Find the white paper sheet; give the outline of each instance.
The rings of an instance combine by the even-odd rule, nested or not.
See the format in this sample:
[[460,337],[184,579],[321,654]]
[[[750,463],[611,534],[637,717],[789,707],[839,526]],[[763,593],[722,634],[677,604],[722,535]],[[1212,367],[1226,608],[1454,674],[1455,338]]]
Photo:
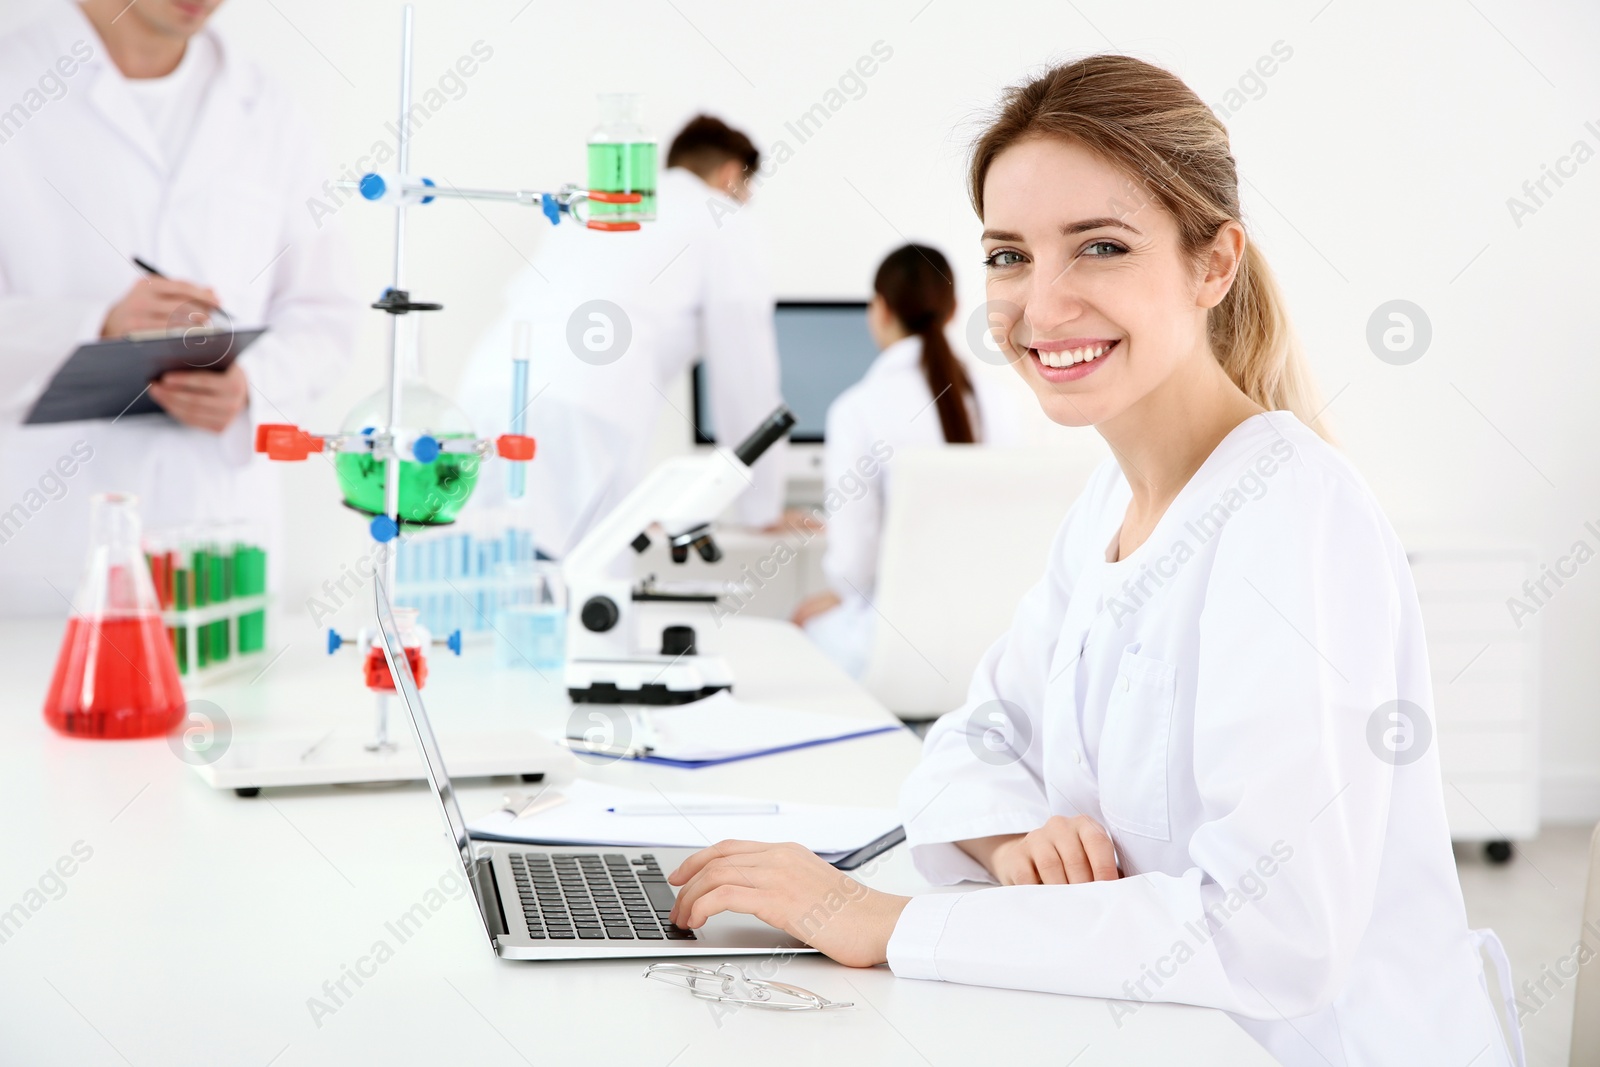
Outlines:
[[648,713],[649,727],[653,734],[651,755],[658,758],[685,761],[724,760],[752,754],[837,739],[868,731],[894,727],[890,724],[819,712],[768,707],[740,702],[724,691],[689,704],[652,707]]
[[718,794],[632,790],[580,779],[549,789],[566,795],[563,803],[520,819],[500,810],[469,821],[469,830],[476,835],[534,843],[575,844],[619,847],[702,848],[722,840],[797,841],[830,861],[866,846],[901,825],[895,809],[779,803],[774,814],[701,814],[626,815],[607,812],[608,807],[628,805],[673,806],[705,806],[723,802],[749,806],[754,798]]

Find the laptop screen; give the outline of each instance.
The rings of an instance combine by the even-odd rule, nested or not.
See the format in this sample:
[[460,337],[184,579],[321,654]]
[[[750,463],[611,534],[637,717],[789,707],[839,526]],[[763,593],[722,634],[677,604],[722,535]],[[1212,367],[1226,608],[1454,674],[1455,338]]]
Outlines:
[[495,899],[493,886],[477,884],[477,867],[468,830],[455,796],[453,788],[406,655],[381,573],[374,580],[377,615],[386,659],[400,698],[408,713],[429,780],[436,793],[448,832],[455,843],[469,884],[477,890],[474,894],[487,931],[496,927],[484,911],[485,901]]

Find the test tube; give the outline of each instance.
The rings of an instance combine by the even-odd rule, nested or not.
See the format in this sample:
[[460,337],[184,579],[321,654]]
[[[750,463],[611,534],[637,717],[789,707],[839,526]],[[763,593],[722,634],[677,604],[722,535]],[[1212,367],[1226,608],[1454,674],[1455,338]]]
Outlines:
[[[513,324],[511,409],[510,432],[517,435],[525,435],[529,363],[531,356],[531,324],[525,320],[518,320]],[[525,491],[525,464],[511,461],[508,465],[508,498],[513,499],[522,499]]]
[[[266,591],[266,554],[263,549],[244,540],[244,528],[242,528],[234,550],[234,593],[241,597],[259,596]],[[257,609],[238,616],[238,647],[240,654],[265,650],[265,611]]]

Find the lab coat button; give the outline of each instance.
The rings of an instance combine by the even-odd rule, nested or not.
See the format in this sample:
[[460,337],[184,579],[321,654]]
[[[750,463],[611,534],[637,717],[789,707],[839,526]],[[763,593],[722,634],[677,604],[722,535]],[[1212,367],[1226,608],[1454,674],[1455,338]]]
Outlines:
[[1126,691],[1130,689],[1130,682],[1127,676],[1119,676],[1119,686],[1121,690]]
[[1074,748],[1073,753],[1075,763],[1082,764],[1082,755],[1080,750]]

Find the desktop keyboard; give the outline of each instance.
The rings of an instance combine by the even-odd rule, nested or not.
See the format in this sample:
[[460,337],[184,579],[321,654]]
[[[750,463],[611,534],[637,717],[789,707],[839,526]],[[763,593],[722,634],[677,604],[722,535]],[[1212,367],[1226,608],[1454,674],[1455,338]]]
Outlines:
[[623,854],[523,852],[509,856],[530,938],[537,940],[694,940],[695,932],[674,926],[668,918],[675,897],[655,857],[647,854],[630,862]]

